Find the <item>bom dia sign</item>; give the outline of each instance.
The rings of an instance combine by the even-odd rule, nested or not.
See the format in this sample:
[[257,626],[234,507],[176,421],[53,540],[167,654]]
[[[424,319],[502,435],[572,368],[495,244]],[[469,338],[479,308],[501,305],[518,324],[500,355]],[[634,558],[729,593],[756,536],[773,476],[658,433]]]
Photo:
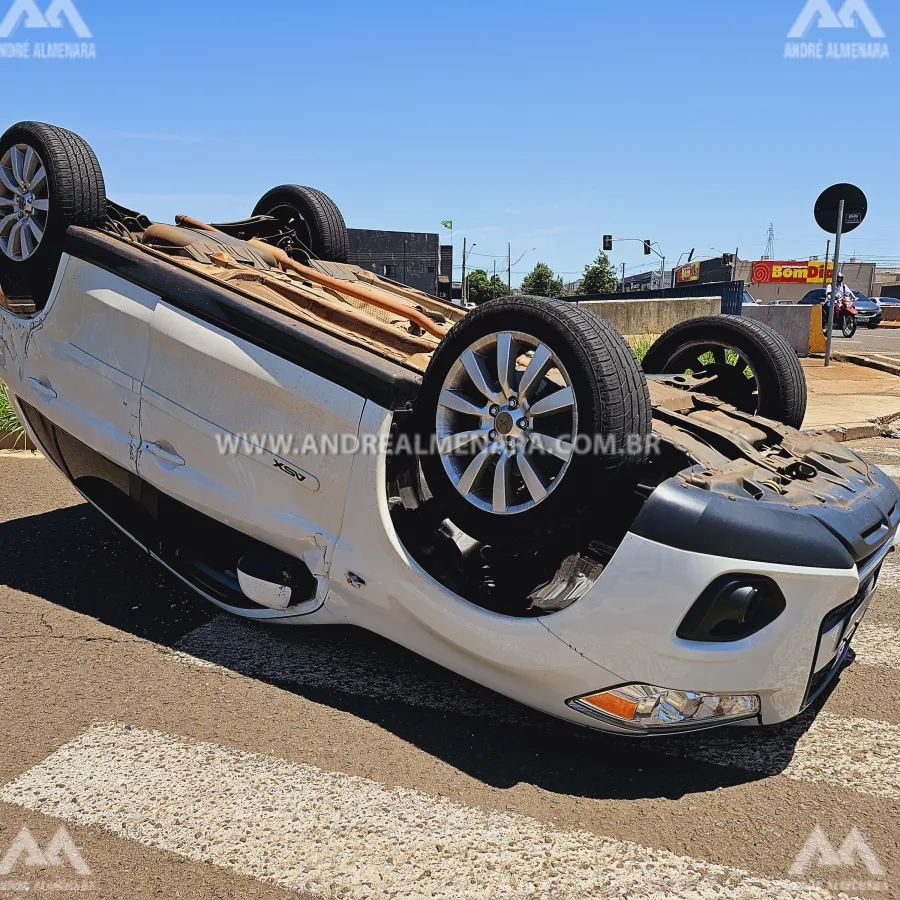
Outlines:
[[760,284],[824,284],[826,280],[832,281],[834,269],[832,262],[828,264],[828,270],[826,274],[824,261],[815,260],[806,262],[796,261],[779,261],[763,260],[752,263],[752,282]]
[[694,262],[681,266],[676,269],[676,283],[680,284],[699,281],[701,273],[700,262]]

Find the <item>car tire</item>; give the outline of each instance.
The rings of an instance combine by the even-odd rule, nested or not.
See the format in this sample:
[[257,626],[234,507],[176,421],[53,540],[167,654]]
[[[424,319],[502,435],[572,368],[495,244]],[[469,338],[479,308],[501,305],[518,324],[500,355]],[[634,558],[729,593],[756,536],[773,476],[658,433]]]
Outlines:
[[0,140],[0,287],[9,300],[29,300],[41,309],[49,296],[62,254],[66,231],[72,225],[91,228],[102,226],[106,217],[106,194],[102,171],[93,150],[81,137],[65,129],[37,122],[21,122],[8,129]]
[[[806,412],[807,391],[804,373],[796,353],[782,336],[762,323],[738,316],[714,316],[692,319],[675,325],[651,346],[642,364],[647,375],[677,374],[709,372],[717,375],[717,382],[703,388],[704,392],[736,407],[743,412],[768,418],[795,428],[801,427]],[[748,369],[752,371],[752,379],[748,377]]]
[[[541,540],[578,524],[588,511],[596,516],[598,504],[610,502],[616,490],[631,490],[630,476],[647,457],[652,429],[652,409],[645,377],[630,347],[612,326],[575,305],[540,297],[520,296],[491,300],[474,310],[452,328],[433,355],[414,412],[417,451],[425,480],[441,514],[471,536],[491,544]],[[470,442],[456,451],[434,448],[435,439],[451,443],[455,434]]]
[[282,185],[267,192],[255,206],[253,216],[266,215],[276,218],[296,235],[296,246],[310,254],[313,258],[346,264],[349,256],[349,243],[347,230],[343,216],[335,203],[325,194],[315,189],[298,185]]

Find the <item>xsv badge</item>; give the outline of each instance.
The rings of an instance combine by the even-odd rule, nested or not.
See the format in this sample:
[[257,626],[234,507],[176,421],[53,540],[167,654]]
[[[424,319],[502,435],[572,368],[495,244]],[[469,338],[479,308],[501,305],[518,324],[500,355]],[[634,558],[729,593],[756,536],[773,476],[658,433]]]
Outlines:
[[305,474],[292,468],[280,460],[275,458],[274,462],[274,466],[281,471],[282,471],[289,475],[293,478],[302,483],[306,481],[307,477]]

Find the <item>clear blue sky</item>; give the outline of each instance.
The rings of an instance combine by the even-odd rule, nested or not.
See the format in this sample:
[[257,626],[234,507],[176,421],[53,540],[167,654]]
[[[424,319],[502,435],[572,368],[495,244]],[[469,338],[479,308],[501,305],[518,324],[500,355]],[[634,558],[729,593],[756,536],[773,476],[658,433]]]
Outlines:
[[[299,2],[295,0],[156,0],[152,3],[74,0],[95,38],[96,61],[0,60],[6,87],[0,107],[4,124],[27,118],[60,124],[80,133],[94,146],[103,166],[110,196],[164,221],[181,211],[217,220],[246,216],[265,189],[286,181],[310,184],[334,196],[350,226],[437,232],[441,219],[454,220],[457,264],[464,235],[478,254],[528,253],[516,269],[520,274],[541,259],[571,280],[596,253],[603,233],[657,240],[671,263],[695,246],[699,256],[739,247],[743,258],[759,258],[770,221],[775,224],[779,259],[823,253],[826,239],[811,217],[818,191],[836,181],[858,182],[870,197],[870,218],[844,245],[848,252],[900,260],[897,60],[785,61],[784,41],[805,0],[671,0],[563,2]],[[893,0],[868,0],[896,57],[900,59],[900,6]],[[72,37],[68,30],[19,28],[10,40],[54,41]],[[810,40],[869,40],[863,28],[825,32],[815,28]],[[640,247],[622,244],[611,254],[615,264],[642,265]],[[478,256],[471,261],[491,269],[492,259]],[[1,17],[13,0],[0,0]]]

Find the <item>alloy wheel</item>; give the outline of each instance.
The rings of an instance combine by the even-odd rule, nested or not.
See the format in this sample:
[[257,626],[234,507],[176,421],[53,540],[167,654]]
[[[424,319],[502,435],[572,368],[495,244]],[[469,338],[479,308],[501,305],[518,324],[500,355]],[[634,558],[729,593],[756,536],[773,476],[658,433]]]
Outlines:
[[571,378],[560,360],[543,341],[521,332],[504,332],[483,337],[468,347],[450,368],[441,389],[436,418],[437,448],[446,473],[461,495],[476,507],[498,515],[511,515],[527,511],[545,500],[564,477],[575,452],[574,439],[578,426],[578,409]]
[[27,260],[38,250],[46,232],[50,201],[47,171],[37,151],[27,144],[18,144],[10,147],[0,161],[0,250],[13,261],[20,262]]

